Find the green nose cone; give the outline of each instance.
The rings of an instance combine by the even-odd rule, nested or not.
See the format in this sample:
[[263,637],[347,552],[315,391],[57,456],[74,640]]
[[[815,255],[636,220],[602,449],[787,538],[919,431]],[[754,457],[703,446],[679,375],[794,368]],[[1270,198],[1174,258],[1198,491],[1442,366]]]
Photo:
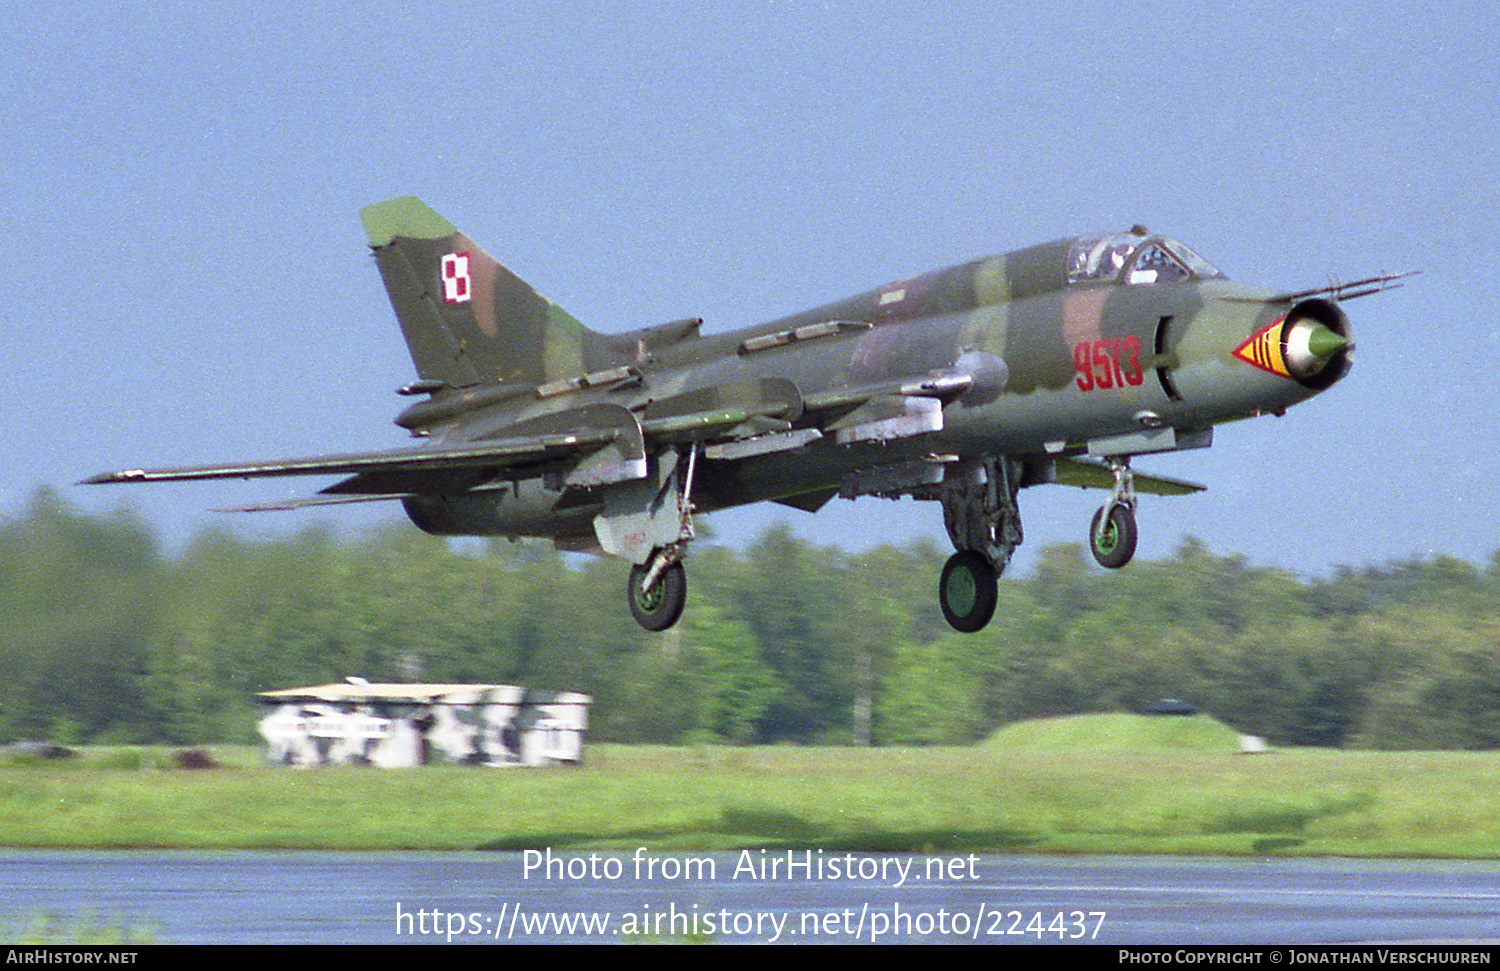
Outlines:
[[1325,325],[1319,324],[1311,332],[1308,336],[1308,352],[1319,360],[1327,360],[1335,354],[1349,346],[1350,342],[1347,338],[1337,333]]

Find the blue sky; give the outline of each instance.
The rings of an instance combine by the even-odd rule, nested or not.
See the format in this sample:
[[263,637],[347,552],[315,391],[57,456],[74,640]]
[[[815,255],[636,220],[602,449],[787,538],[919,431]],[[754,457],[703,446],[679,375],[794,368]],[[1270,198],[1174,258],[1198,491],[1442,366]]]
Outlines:
[[[1141,556],[1164,555],[1189,534],[1222,552],[1303,571],[1444,553],[1483,563],[1500,545],[1497,273],[1500,187],[1494,121],[1500,114],[1500,13],[1488,5],[1339,3],[1109,4],[788,3],[224,4],[60,4],[21,13],[0,42],[0,216],[12,245],[0,268],[6,294],[0,514],[14,514],[38,485],[56,485],[89,510],[135,507],[174,544],[211,525],[271,536],[321,518],[355,529],[400,515],[392,508],[226,518],[211,507],[300,495],[320,483],[292,480],[79,490],[67,484],[102,469],[394,447],[406,441],[391,421],[412,371],[355,217],[362,204],[416,193],[581,320],[604,331],[702,315],[707,330],[743,326],[943,265],[1064,235],[1143,224],[1186,240],[1237,280],[1293,289],[1386,270],[1423,270],[1408,288],[1349,303],[1358,345],[1355,370],[1336,389],[1286,414],[1221,428],[1212,450],[1140,460],[1139,467],[1209,483],[1202,497],[1143,500]],[[818,541],[860,544],[944,534],[934,505],[838,501],[814,517],[773,506],[713,517],[720,537],[739,540],[779,517]],[[1028,549],[1082,539],[1099,495],[1052,487],[1023,493]]]

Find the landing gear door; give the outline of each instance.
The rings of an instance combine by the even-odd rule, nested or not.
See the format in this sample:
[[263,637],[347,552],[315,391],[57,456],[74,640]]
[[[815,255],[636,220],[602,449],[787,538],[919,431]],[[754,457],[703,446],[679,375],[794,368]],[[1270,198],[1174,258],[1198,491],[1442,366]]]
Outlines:
[[676,449],[668,449],[651,459],[651,469],[645,478],[608,487],[604,495],[604,511],[594,518],[595,533],[604,552],[642,566],[647,564],[656,550],[681,550],[693,536],[690,495],[694,454],[680,455]]

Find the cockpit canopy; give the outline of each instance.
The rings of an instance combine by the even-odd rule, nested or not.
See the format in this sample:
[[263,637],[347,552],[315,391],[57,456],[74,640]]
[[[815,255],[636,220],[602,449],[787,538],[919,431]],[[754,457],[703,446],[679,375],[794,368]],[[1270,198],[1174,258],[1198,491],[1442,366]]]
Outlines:
[[1218,278],[1224,276],[1214,266],[1183,244],[1167,237],[1149,235],[1139,226],[1130,231],[1111,234],[1080,236],[1071,244],[1068,256],[1067,283],[1072,284],[1090,282],[1116,282],[1131,285],[1177,282],[1194,278]]

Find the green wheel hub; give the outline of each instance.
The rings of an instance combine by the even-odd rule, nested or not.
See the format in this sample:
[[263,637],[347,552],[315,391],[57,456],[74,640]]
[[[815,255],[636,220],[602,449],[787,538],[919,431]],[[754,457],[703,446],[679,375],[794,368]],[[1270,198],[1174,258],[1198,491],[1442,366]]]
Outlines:
[[1095,537],[1096,548],[1102,553],[1111,555],[1118,547],[1120,538],[1119,530],[1114,521],[1113,517],[1105,517],[1100,524]]
[[663,584],[660,579],[650,587],[645,589],[635,588],[636,603],[642,611],[649,613],[656,611],[660,606],[662,600]]
[[939,584],[939,601],[945,618],[957,631],[972,632],[983,628],[993,616],[997,601],[997,570],[989,561],[975,551],[963,550],[954,554],[945,565]]
[[1089,533],[1091,550],[1095,559],[1100,565],[1110,569],[1118,569],[1128,563],[1133,557],[1137,542],[1137,530],[1133,508],[1123,504],[1114,504],[1102,508],[1095,514]]
[[946,599],[955,612],[966,615],[972,612],[976,600],[977,590],[973,574],[966,570],[955,570],[948,576],[945,589]]

